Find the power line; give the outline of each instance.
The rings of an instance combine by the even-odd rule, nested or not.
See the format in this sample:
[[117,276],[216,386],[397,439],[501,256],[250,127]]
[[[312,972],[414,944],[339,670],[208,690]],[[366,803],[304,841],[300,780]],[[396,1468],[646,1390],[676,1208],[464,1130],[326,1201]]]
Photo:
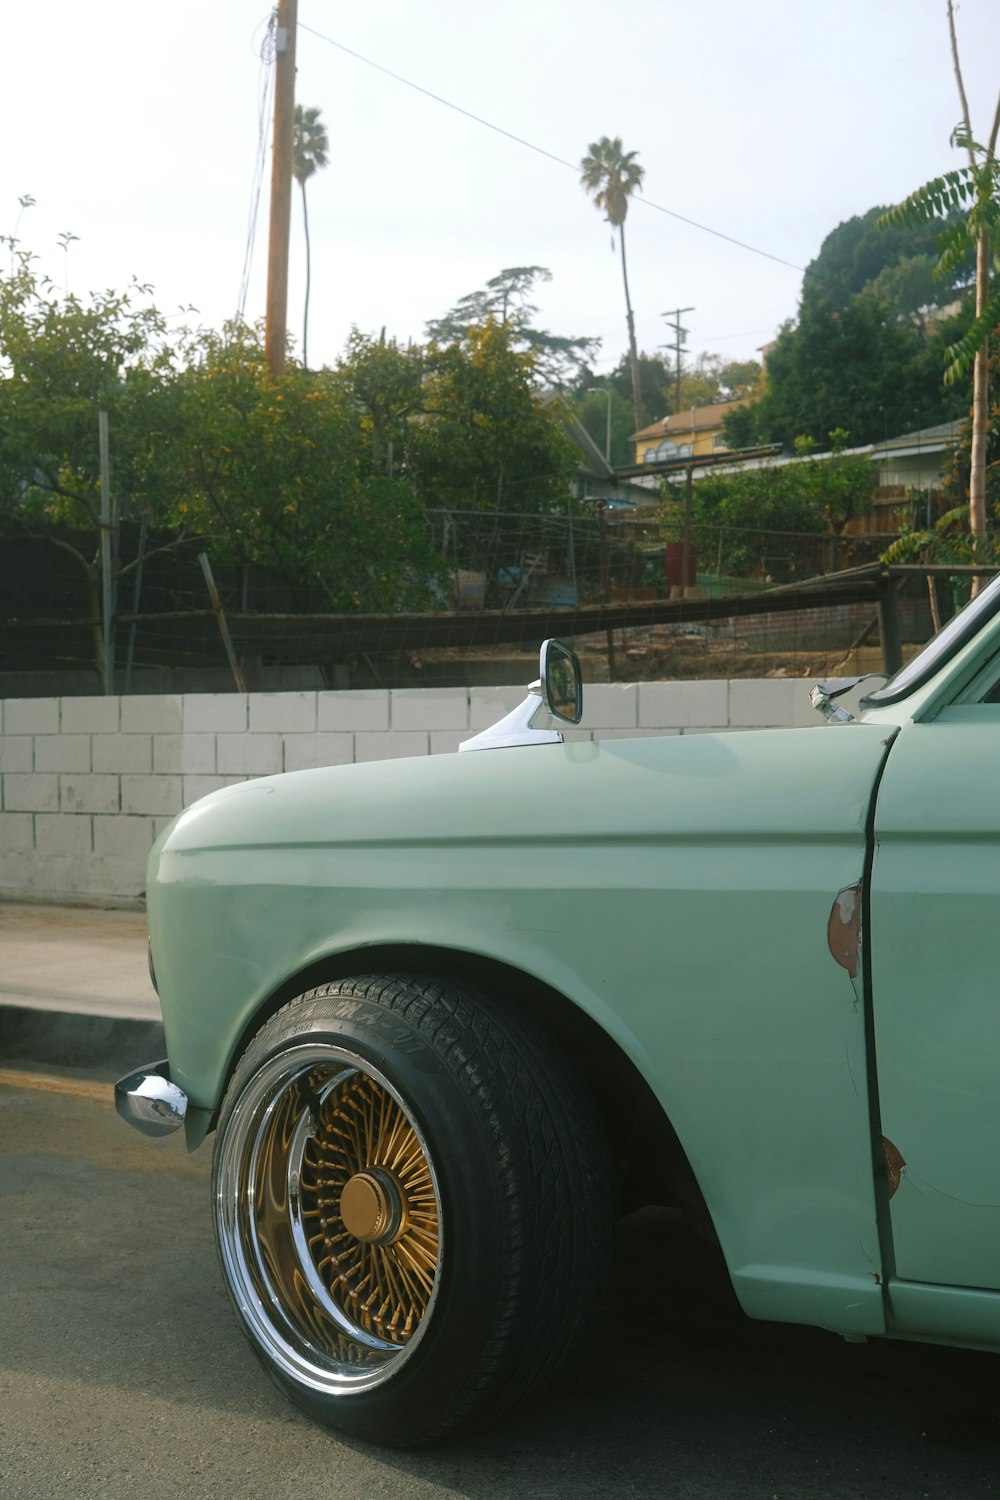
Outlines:
[[258,139],[251,190],[246,242],[238,305],[238,318],[243,319],[247,300],[259,212],[259,203],[269,143],[269,120],[273,93],[276,16],[273,11],[266,24],[266,31],[259,48],[261,62],[258,91]]
[[[451,110],[577,174],[579,167],[548,150],[462,107],[363,55],[330,37],[300,22],[298,30],[307,32],[356,60]],[[805,268],[690,218],[641,195],[636,201],[705,233],[804,275]]]
[[724,335],[715,334],[711,335],[701,335],[702,342],[707,344],[726,341],[731,339],[757,337],[771,334],[772,330],[766,326],[752,330],[746,330],[736,333],[728,333]]

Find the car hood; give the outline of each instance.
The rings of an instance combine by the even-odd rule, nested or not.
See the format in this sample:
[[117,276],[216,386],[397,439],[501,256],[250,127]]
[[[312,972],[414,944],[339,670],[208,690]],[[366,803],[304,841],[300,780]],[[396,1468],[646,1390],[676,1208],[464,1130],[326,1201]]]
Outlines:
[[593,838],[611,834],[616,840],[684,837],[718,830],[728,837],[781,836],[863,828],[874,780],[892,734],[884,725],[853,723],[839,726],[544,745],[339,766],[257,779],[215,792],[182,813],[159,840],[153,857],[225,848],[406,845],[416,843],[527,842]]

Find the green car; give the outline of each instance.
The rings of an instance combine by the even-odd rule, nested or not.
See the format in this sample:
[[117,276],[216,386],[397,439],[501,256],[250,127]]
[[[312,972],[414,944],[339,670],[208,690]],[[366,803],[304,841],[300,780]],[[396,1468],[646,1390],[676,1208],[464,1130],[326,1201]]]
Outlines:
[[357,1438],[398,1445],[423,1443],[522,1404],[562,1367],[595,1316],[618,1216],[646,1203],[678,1205],[718,1240],[741,1305],[751,1317],[819,1325],[852,1341],[878,1335],[1000,1349],[1000,982],[991,936],[1000,901],[1000,578],[851,716],[837,704],[844,683],[818,686],[816,728],[568,743],[554,724],[581,718],[580,671],[569,649],[550,641],[524,706],[456,754],[314,770],[249,781],[210,795],[181,814],[153,848],[147,884],[151,955],[170,1057],[117,1085],[120,1113],[150,1134],[183,1127],[192,1150],[214,1129],[213,1212],[222,1271],[249,1343],[280,1386],[313,1417]]

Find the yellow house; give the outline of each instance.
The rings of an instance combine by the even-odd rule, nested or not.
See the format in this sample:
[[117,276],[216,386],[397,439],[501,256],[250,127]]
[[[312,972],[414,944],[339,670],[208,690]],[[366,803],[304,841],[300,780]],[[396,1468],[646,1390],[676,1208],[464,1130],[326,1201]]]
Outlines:
[[723,419],[729,411],[748,404],[749,397],[689,409],[666,417],[638,431],[629,440],[635,444],[635,463],[663,462],[676,459],[705,457],[728,449],[722,430]]

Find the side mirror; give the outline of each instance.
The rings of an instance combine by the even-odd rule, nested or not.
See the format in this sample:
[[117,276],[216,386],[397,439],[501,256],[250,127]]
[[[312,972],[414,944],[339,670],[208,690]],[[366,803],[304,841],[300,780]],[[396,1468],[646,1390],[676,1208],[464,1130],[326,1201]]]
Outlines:
[[568,646],[556,639],[549,639],[542,644],[540,656],[540,678],[546,707],[553,716],[573,725],[581,721],[583,705],[582,676],[579,661],[575,654]]
[[540,657],[540,679],[529,686],[526,699],[496,724],[459,744],[460,752],[506,747],[562,743],[564,738],[560,731],[547,728],[534,729],[532,720],[544,705],[550,715],[572,724],[578,723],[582,716],[582,677],[579,662],[573,651],[559,641],[549,639],[542,645]]

